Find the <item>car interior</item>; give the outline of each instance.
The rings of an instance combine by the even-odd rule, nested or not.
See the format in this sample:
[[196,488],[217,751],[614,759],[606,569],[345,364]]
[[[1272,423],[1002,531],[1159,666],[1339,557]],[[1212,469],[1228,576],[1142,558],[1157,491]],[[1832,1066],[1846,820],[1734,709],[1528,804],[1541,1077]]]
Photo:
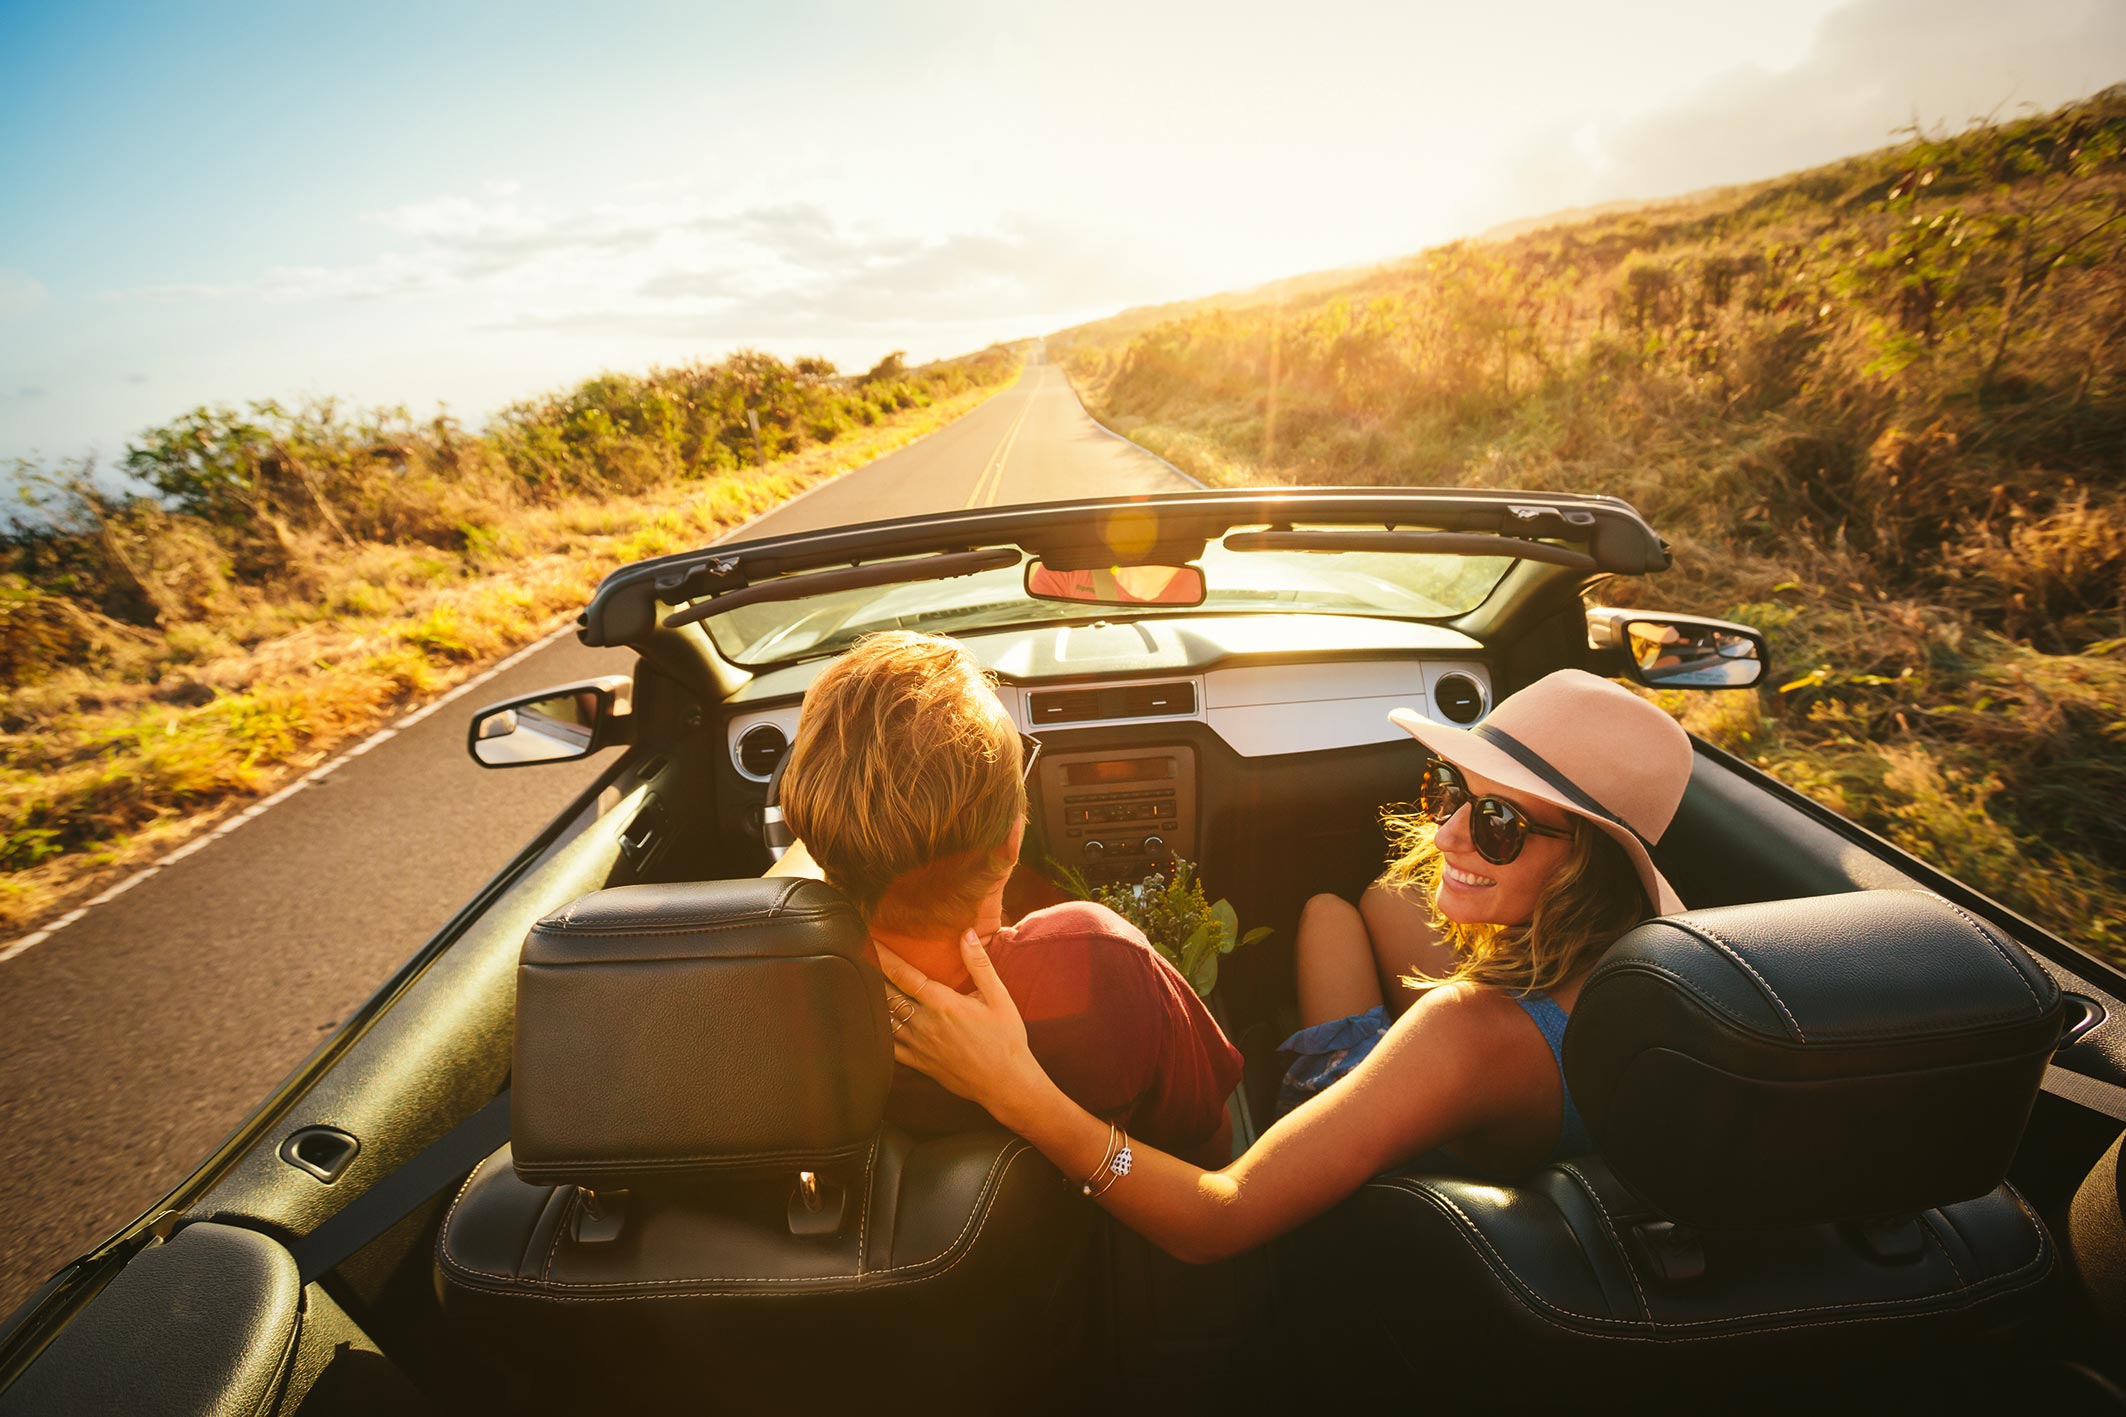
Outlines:
[[[1106,1217],[1023,1141],[999,1129],[916,1139],[886,1116],[892,1052],[860,918],[823,882],[769,876],[770,785],[822,656],[747,668],[731,663],[685,609],[830,567],[1009,546],[1066,568],[1093,563],[1085,508],[1062,503],[715,548],[616,571],[583,616],[584,638],[639,651],[633,682],[598,682],[570,730],[615,760],[192,1180],[15,1325],[48,1324],[0,1410],[405,1411],[870,1410],[1262,1409],[1297,1401],[1440,1401],[1502,1410],[1580,1400],[1690,1409],[2054,1402],[2126,1410],[2126,1221],[2121,1218],[2126,982],[2109,967],[1707,744],[1656,861],[1691,909],[1638,927],[1604,956],[1573,1013],[1565,1070],[1598,1149],[1519,1178],[1392,1172],[1277,1244],[1206,1267],[1176,1262]],[[1031,776],[1023,900],[1064,864],[1094,883],[1132,881],[1177,855],[1267,937],[1226,957],[1209,1004],[1248,1064],[1230,1106],[1237,1154],[1269,1124],[1294,1007],[1293,926],[1311,894],[1357,895],[1384,865],[1383,808],[1414,796],[1424,755],[1385,715],[1404,706],[1459,725],[1555,667],[1624,675],[1624,655],[1589,640],[1604,585],[1664,567],[1667,548],[1624,503],[1546,493],[1316,496],[1298,520],[1376,537],[1519,538],[1551,553],[1517,561],[1479,607],[1445,622],[1302,613],[1198,614],[1183,606],[957,632],[1041,753]],[[504,1095],[508,1141],[322,1273],[302,1261],[305,1239]],[[1292,525],[1260,496],[1200,493],[1166,499],[1165,550]],[[171,1304],[172,1292],[227,1296],[214,1306]]]

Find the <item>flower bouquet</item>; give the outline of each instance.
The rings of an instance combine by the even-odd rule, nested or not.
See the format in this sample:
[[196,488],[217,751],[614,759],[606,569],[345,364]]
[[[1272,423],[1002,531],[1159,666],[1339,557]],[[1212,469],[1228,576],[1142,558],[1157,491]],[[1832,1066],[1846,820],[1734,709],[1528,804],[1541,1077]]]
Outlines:
[[1216,986],[1220,959],[1240,945],[1252,943],[1272,933],[1268,926],[1241,932],[1236,911],[1227,900],[1207,901],[1193,862],[1174,857],[1162,868],[1134,883],[1090,887],[1081,873],[1066,866],[1056,868],[1062,886],[1080,898],[1092,900],[1115,911],[1141,930],[1155,950],[1174,966],[1202,998]]

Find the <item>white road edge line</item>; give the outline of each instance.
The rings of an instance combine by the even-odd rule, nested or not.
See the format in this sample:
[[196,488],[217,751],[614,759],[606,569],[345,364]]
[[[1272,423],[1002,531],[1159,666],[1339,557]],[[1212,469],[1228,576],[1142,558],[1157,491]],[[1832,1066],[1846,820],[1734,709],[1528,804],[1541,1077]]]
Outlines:
[[[574,629],[572,617],[559,628],[517,651],[388,726],[377,731],[263,799],[235,813],[212,829],[176,848],[44,926],[0,947],[0,964],[15,959],[81,919],[93,907],[105,904],[160,872],[206,847],[344,765],[420,722],[474,688],[489,681]],[[731,541],[760,520],[781,511],[844,476],[878,461],[839,471],[732,528],[711,545]],[[1148,449],[1140,449],[1199,487],[1205,486]],[[912,447],[953,424],[946,424],[903,446]],[[1108,435],[1131,442],[1093,419]],[[1065,381],[1076,398],[1076,389],[1065,374]]]
[[1106,425],[1085,407],[1082,396],[1075,387],[1075,383],[1064,370],[1066,384],[1080,408],[1082,414],[1098,428],[1109,436],[1125,443],[1162,464],[1176,475],[1198,489],[1209,490],[1208,484],[1181,469],[1167,459]]
[[553,631],[523,647],[394,722],[378,730],[264,798],[229,816],[211,830],[201,834],[39,929],[0,947],[0,964],[15,959],[81,919],[90,908],[107,903],[163,870],[222,838],[356,758],[392,738],[573,631],[573,614]]

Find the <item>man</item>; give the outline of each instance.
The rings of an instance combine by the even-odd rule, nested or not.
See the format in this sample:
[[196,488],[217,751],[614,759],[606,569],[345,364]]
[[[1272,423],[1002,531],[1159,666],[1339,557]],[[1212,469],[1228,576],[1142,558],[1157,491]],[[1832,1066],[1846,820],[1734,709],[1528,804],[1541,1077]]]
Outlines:
[[[810,688],[780,787],[781,809],[798,842],[774,871],[810,873],[806,859],[862,913],[872,937],[930,976],[960,990],[969,986],[958,943],[966,929],[976,929],[1025,1018],[1030,1046],[1047,1071],[1074,1100],[1152,1144],[1211,1166],[1231,1159],[1225,1100],[1240,1077],[1242,1061],[1187,984],[1126,920],[1100,905],[1077,901],[1035,911],[1010,927],[1003,924],[1003,892],[1018,858],[1027,812],[1020,736],[982,673],[959,644],[941,637],[897,631],[868,636],[825,670]],[[984,1124],[981,1113],[909,1070],[898,1068],[888,1115],[911,1130],[934,1132]]]

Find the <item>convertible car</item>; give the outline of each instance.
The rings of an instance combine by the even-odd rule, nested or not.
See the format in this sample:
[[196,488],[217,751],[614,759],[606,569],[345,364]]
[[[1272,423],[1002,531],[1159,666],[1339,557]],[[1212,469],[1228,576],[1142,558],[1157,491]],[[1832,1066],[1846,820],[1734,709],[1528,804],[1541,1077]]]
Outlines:
[[1670,549],[1630,505],[1603,496],[1381,489],[1209,492],[983,509],[708,547],[616,570],[581,614],[583,640],[636,651],[634,674],[561,686],[475,714],[467,749],[485,768],[524,767],[618,749],[603,772],[163,1203],[57,1276],[0,1334],[0,1412],[1239,1410],[1443,1401],[1462,1407],[2126,1406],[2126,1252],[2118,1141],[2126,1110],[2126,976],[1702,741],[1682,811],[1655,854],[1689,908],[1627,934],[1590,976],[1565,1039],[1565,1067],[1594,1149],[1524,1177],[1392,1172],[1276,1245],[1204,1268],[1174,1262],[1112,1223],[1020,1140],[996,1129],[911,1136],[886,1111],[892,1065],[884,1006],[851,907],[824,883],[763,875],[780,828],[770,789],[815,674],[864,633],[904,627],[955,636],[987,667],[1019,728],[1039,741],[1026,859],[1121,883],[1182,857],[1268,937],[1225,958],[1209,1004],[1248,1062],[1229,1107],[1239,1148],[1264,1127],[1295,1015],[1289,942],[1309,894],[1360,891],[1383,863],[1382,807],[1413,795],[1424,763],[1391,708],[1471,725],[1515,688],[1567,665],[1666,689],[1757,692],[1773,649],[1744,625],[1605,604],[1604,585],[1665,570]]

